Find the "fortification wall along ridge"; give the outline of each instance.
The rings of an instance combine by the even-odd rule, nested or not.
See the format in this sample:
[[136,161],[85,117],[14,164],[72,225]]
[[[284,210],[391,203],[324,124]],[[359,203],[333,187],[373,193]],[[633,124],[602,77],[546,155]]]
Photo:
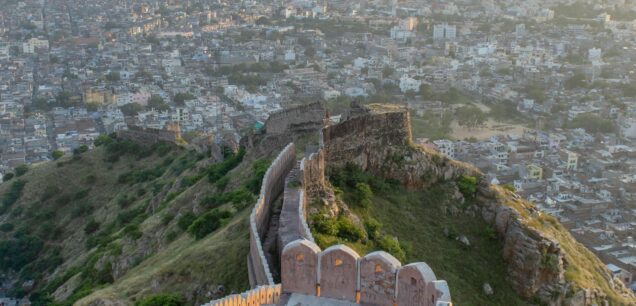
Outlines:
[[176,143],[181,139],[181,135],[179,126],[177,125],[170,126],[166,129],[162,129],[144,128],[138,126],[134,126],[130,125],[127,130],[123,130],[117,131],[117,136],[121,138],[145,144],[154,144],[159,142],[163,142]]
[[270,115],[265,124],[265,127],[267,134],[283,134],[304,131],[314,131],[319,130],[322,126],[325,115],[325,110],[319,102],[315,102],[307,105],[303,105],[279,111]]
[[221,299],[212,301],[205,304],[202,306],[244,306],[269,305],[276,304],[280,301],[281,293],[281,285],[273,285],[271,286],[260,286],[256,288],[240,294],[234,294]]
[[452,306],[450,292],[446,281],[437,279],[431,268],[426,263],[420,262],[414,263],[404,266],[393,256],[383,251],[377,251],[361,257],[353,250],[343,245],[335,245],[323,251],[314,243],[307,240],[298,240],[286,245],[282,252],[281,261],[282,294],[304,294],[349,301],[365,305],[432,306]]
[[248,269],[250,285],[253,287],[260,285],[274,285],[274,282],[269,265],[264,254],[261,237],[263,237],[268,227],[271,211],[271,204],[283,190],[285,179],[287,175],[294,166],[296,162],[295,146],[292,142],[284,148],[270,166],[264,176],[259,197],[254,207],[250,216],[250,252],[248,256]]

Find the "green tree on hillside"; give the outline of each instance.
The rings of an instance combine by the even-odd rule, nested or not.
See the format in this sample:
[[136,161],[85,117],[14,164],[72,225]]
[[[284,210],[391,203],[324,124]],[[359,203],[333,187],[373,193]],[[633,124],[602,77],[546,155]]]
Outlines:
[[152,95],[148,100],[148,103],[147,108],[150,109],[154,109],[158,111],[164,111],[169,109],[169,107],[167,103],[160,96],[156,95]]
[[488,116],[478,107],[471,105],[469,106],[464,106],[458,109],[457,108],[456,117],[460,126],[464,126],[470,128],[475,128],[480,126],[484,124]]

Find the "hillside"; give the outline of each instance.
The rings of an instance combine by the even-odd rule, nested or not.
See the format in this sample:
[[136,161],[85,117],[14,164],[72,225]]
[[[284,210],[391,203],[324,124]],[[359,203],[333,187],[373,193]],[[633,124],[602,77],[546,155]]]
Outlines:
[[[512,192],[498,186],[491,186],[483,179],[483,174],[473,166],[449,159],[424,147],[414,145],[411,140],[410,114],[405,109],[394,105],[372,105],[364,107],[342,122],[323,128],[324,170],[329,179],[313,197],[309,219],[317,244],[323,248],[338,243],[344,243],[364,254],[371,250],[382,249],[402,260],[427,262],[449,285],[454,301],[462,305],[504,304],[509,305],[539,304],[558,305],[590,305],[608,302],[612,305],[630,305],[636,303],[635,295],[613,276],[598,258],[574,239],[556,219],[544,214]],[[486,282],[495,290],[488,297],[482,288]]]
[[[160,144],[145,146],[113,137],[100,136],[95,150],[63,157],[56,161],[31,167],[23,174],[0,185],[0,272],[11,296],[29,296],[34,305],[130,305],[159,294],[173,294],[182,305],[196,305],[249,287],[247,259],[250,248],[248,220],[267,168],[285,145],[293,141],[297,149],[320,148],[325,167],[316,172],[326,174],[327,181],[311,180],[308,222],[317,244],[323,248],[338,243],[346,243],[361,254],[380,249],[385,250],[403,262],[425,261],[449,286],[454,302],[459,305],[586,305],[608,301],[613,305],[636,304],[636,299],[617,281],[613,280],[601,261],[580,244],[553,218],[543,214],[508,190],[482,182],[480,171],[471,166],[456,162],[411,143],[410,116],[400,107],[371,105],[363,109],[352,109],[343,122],[325,127],[319,142],[316,131],[324,117],[315,103],[304,120],[293,117],[301,108],[275,115],[264,131],[244,138],[243,147],[235,153],[226,148],[223,160],[215,160],[209,152],[183,146]],[[488,296],[483,289],[486,282],[494,292]]]
[[[57,161],[33,167],[25,174],[2,184],[0,191],[3,195],[1,216],[0,265],[12,296],[30,295],[35,305],[69,305],[84,298],[79,304],[98,298],[127,301],[158,292],[174,292],[183,295],[189,303],[200,302],[233,290],[239,291],[248,287],[245,257],[248,251],[248,241],[245,221],[256,190],[260,187],[260,178],[267,167],[267,159],[252,160],[242,151],[228,155],[224,162],[216,163],[205,153],[169,145],[157,145],[146,147],[126,141],[101,137],[101,145],[96,150],[62,158]],[[33,280],[33,286],[24,283]]]

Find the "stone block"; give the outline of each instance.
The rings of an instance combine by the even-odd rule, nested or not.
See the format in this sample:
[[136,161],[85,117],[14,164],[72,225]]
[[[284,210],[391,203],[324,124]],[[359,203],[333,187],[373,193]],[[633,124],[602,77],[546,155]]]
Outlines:
[[359,260],[359,264],[360,284],[359,288],[360,292],[360,303],[363,305],[374,306],[393,305],[395,299],[396,279],[397,270],[401,267],[401,263],[394,257],[388,253],[383,251],[379,251],[368,254]]
[[344,245],[335,245],[324,250],[319,257],[320,268],[319,281],[321,288],[321,296],[329,298],[351,301],[355,301],[357,285],[357,261],[360,256],[352,249]]
[[397,279],[397,306],[434,306],[437,297],[436,292],[429,287],[429,283],[435,281],[436,277],[431,268],[426,263],[421,262],[417,263],[414,263],[404,266],[398,270]]
[[307,295],[315,295],[316,290],[318,267],[318,257],[321,249],[314,243],[304,239],[300,239],[287,244],[282,251],[281,262],[281,275],[282,291],[286,293],[297,293]]

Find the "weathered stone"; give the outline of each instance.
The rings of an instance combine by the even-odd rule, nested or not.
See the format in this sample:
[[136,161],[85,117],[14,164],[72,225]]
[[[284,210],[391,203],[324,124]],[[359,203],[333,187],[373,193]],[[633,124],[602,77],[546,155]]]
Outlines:
[[433,306],[435,301],[438,297],[438,293],[435,289],[433,282],[436,281],[436,277],[431,268],[425,263],[413,263],[402,267],[398,270],[397,279],[398,284],[397,303],[398,306]]
[[396,280],[396,273],[401,264],[395,257],[383,251],[379,251],[368,254],[359,260],[360,277],[360,293],[361,297],[360,302],[364,305],[373,306],[392,305],[395,298]]
[[321,290],[321,296],[344,300],[355,301],[357,286],[357,262],[359,255],[350,248],[344,245],[335,245],[324,250],[319,257],[320,268],[319,277],[319,282]]
[[460,235],[457,239],[459,242],[468,247],[472,245],[471,244],[468,238],[464,235]]
[[492,288],[489,283],[484,283],[482,287],[483,291],[485,295],[489,296],[494,294],[494,292]]
[[318,256],[320,252],[320,248],[314,243],[305,239],[297,240],[286,245],[282,251],[281,262],[281,275],[282,291],[286,293],[296,293],[308,295],[312,295],[316,294],[316,286],[318,278],[317,274],[318,270]]

